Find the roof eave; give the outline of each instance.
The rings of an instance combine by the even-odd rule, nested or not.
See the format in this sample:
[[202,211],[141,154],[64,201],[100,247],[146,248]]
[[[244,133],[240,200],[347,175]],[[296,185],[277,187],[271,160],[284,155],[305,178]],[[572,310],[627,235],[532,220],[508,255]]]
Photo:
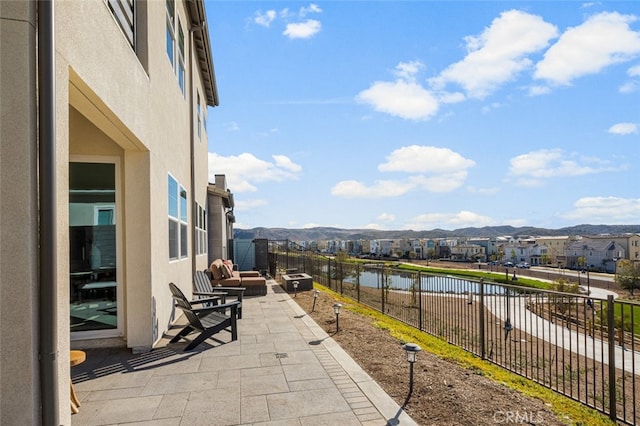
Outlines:
[[207,25],[206,12],[203,0],[186,0],[191,20],[191,26],[202,26],[200,31],[194,31],[193,35],[194,41],[194,48],[196,52],[205,92],[207,105],[215,107],[219,105],[217,86],[216,82],[211,49],[210,38]]

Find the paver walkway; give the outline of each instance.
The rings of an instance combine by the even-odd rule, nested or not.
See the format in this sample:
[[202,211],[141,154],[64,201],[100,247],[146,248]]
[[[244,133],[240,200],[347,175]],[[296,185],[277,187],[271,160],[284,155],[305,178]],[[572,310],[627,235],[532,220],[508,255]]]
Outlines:
[[134,355],[127,349],[103,349],[87,351],[87,361],[72,370],[72,378],[81,403],[80,412],[72,416],[73,425],[137,424],[142,425],[276,425],[280,426],[333,425],[416,425],[414,421],[308,316],[274,281],[269,280],[267,296],[244,298],[243,317],[239,322],[239,340],[231,342],[227,333],[220,334],[223,344],[208,341],[191,352],[181,352],[187,343],[169,344],[168,340],[177,332],[177,326],[170,330],[168,338],[150,353]]

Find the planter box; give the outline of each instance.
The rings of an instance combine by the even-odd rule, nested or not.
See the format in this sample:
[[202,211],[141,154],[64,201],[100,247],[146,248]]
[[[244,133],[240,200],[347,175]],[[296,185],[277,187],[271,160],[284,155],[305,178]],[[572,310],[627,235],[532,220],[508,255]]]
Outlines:
[[287,292],[294,292],[293,282],[296,281],[298,282],[298,291],[304,291],[313,289],[313,281],[311,276],[307,274],[303,273],[296,273],[294,274],[288,274],[282,276],[283,281],[282,285]]

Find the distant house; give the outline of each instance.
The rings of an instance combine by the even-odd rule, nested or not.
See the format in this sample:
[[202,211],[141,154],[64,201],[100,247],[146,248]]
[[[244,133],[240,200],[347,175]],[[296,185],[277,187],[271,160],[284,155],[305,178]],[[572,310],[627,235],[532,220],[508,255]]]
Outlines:
[[615,272],[618,260],[626,258],[626,253],[624,247],[615,241],[603,239],[598,239],[589,241],[587,240],[576,241],[568,245],[565,251],[565,257],[567,262],[566,266],[573,269],[577,269],[581,267],[579,258],[583,257],[585,262],[583,267],[587,267],[598,270],[611,273]]
[[481,262],[486,261],[486,256],[485,249],[483,246],[475,244],[459,244],[452,247],[450,255],[451,259],[455,261],[472,261],[474,262],[479,261]]
[[1,128],[2,244],[1,272],[2,302],[0,327],[3,343],[0,347],[1,423],[9,425],[41,424],[45,420],[69,426],[69,348],[115,345],[148,352],[176,318],[167,283],[174,282],[190,293],[193,271],[207,266],[206,233],[208,166],[206,123],[207,107],[219,104],[203,0],[125,1],[97,0],[70,0],[56,2],[0,1],[0,37],[3,57],[0,72],[2,124]]
[[470,244],[480,245],[480,246],[484,247],[487,258],[491,258],[491,257],[496,255],[498,246],[496,237],[486,237],[484,238],[471,238],[467,239],[467,243]]
[[620,235],[607,235],[585,236],[581,239],[584,241],[593,241],[593,242],[601,240],[606,241],[613,241],[619,244],[625,251],[625,258],[634,261],[640,261],[640,234],[624,234]]

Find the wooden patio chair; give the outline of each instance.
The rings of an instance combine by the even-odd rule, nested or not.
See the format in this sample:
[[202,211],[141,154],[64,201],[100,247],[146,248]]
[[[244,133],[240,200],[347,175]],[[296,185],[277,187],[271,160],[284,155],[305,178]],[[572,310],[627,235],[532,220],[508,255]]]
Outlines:
[[222,302],[226,303],[229,296],[234,297],[239,303],[237,311],[238,319],[242,319],[242,304],[244,293],[246,288],[242,287],[214,286],[211,283],[211,279],[206,271],[195,271],[193,282],[194,286],[194,296],[201,298],[206,298],[218,296],[222,298]]
[[[219,342],[213,336],[222,331],[226,331],[230,333],[233,341],[237,340],[237,310],[240,303],[236,301],[220,304],[213,304],[211,300],[219,299],[219,296],[192,301],[188,300],[183,293],[173,282],[169,284],[176,307],[182,310],[189,323],[170,341],[174,343],[187,336],[193,332],[200,333],[185,347],[184,351],[188,351],[195,348],[206,340],[210,338]],[[228,308],[230,311],[230,315],[225,314]],[[193,307],[197,304],[203,305],[201,307]]]

